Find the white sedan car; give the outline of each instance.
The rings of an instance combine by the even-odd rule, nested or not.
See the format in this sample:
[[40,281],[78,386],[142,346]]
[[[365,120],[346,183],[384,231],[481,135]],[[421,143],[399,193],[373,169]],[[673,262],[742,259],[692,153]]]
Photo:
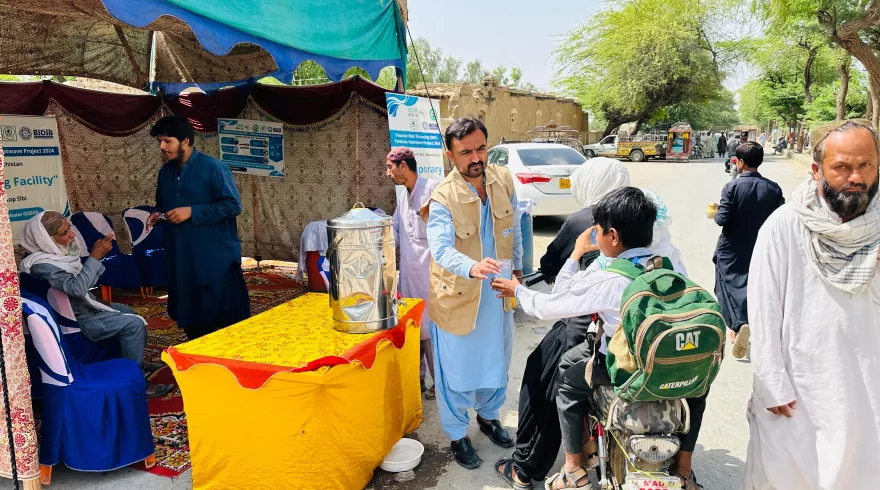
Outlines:
[[507,167],[512,173],[518,198],[531,198],[537,203],[532,216],[567,216],[581,209],[571,194],[570,175],[587,160],[582,154],[567,145],[552,143],[513,143],[497,145],[488,151],[488,163]]

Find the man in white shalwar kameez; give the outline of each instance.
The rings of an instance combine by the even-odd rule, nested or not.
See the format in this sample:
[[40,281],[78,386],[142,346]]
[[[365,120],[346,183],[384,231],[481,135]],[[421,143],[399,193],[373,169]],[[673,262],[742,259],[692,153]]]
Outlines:
[[[413,151],[408,148],[402,147],[391,150],[386,159],[386,174],[394,184],[400,186],[396,193],[397,203],[393,218],[393,227],[395,239],[400,251],[400,274],[399,289],[402,296],[408,298],[418,298],[427,301],[430,273],[431,256],[427,238],[426,223],[420,218],[420,210],[429,200],[432,193],[440,181],[418,176],[417,163]],[[434,388],[427,389],[425,380],[426,370],[431,372],[431,380],[435,382],[433,349],[428,322],[428,309],[426,304],[421,324],[420,345],[420,378],[422,390],[427,399],[434,399]]]
[[751,263],[748,297],[752,336],[753,392],[748,411],[750,438],[743,489],[748,490],[852,490],[874,487],[880,479],[880,277],[876,274],[880,236],[880,203],[878,199],[878,137],[867,121],[849,121],[818,129],[812,139],[815,143],[811,177],[794,192],[792,201],[775,211],[760,231]]

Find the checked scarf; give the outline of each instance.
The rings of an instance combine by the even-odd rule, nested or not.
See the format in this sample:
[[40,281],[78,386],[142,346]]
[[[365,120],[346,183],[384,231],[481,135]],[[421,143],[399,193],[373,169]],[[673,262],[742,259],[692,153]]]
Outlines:
[[825,205],[818,193],[816,181],[809,178],[793,192],[793,205],[799,216],[802,226],[802,234],[806,255],[821,278],[834,287],[849,293],[858,293],[867,289],[874,275],[880,250],[880,200],[876,195],[864,214],[844,224],[839,217]]

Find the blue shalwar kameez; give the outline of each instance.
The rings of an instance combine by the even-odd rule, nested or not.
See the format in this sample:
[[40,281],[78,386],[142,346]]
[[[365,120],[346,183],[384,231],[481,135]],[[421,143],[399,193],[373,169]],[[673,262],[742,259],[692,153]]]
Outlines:
[[157,208],[164,213],[180,207],[192,207],[191,219],[179,224],[166,223],[166,271],[169,291],[168,300],[168,315],[176,321],[191,340],[251,316],[249,300],[241,269],[241,246],[237,230],[236,217],[242,210],[241,200],[231,173],[227,167],[217,159],[194,150],[184,166],[180,167],[176,160],[168,162],[160,169],[156,197]]
[[[433,321],[428,321],[434,344],[436,397],[442,429],[452,442],[467,436],[469,422],[468,409],[473,407],[479,416],[486,420],[498,420],[500,409],[505,402],[509,367],[511,362],[514,331],[513,312],[503,312],[503,302],[491,288],[491,280],[484,280],[482,284],[479,306],[474,330],[470,334],[462,336],[441,330]],[[470,269],[477,262],[454,249],[455,233],[451,212],[444,206],[433,200],[430,205],[427,233],[431,253],[438,265],[459,276],[470,277]],[[491,208],[488,201],[481,204],[481,224],[480,228],[483,258],[496,258],[494,223]],[[519,221],[514,220],[514,227],[503,234],[514,233],[513,254],[514,270],[522,270],[522,241]],[[517,207],[516,195],[511,198],[512,206]],[[477,193],[472,185],[468,184],[472,192]]]

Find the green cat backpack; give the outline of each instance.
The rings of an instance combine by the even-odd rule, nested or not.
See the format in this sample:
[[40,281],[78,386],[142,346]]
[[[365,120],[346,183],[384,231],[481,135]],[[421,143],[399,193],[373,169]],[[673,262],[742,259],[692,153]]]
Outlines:
[[633,279],[623,294],[621,310],[621,323],[608,343],[606,365],[616,394],[625,401],[655,401],[697,397],[705,394],[719,371],[724,353],[725,325],[718,302],[705,290],[674,270],[668,258],[652,257],[644,268],[626,259],[617,259],[606,270]]

